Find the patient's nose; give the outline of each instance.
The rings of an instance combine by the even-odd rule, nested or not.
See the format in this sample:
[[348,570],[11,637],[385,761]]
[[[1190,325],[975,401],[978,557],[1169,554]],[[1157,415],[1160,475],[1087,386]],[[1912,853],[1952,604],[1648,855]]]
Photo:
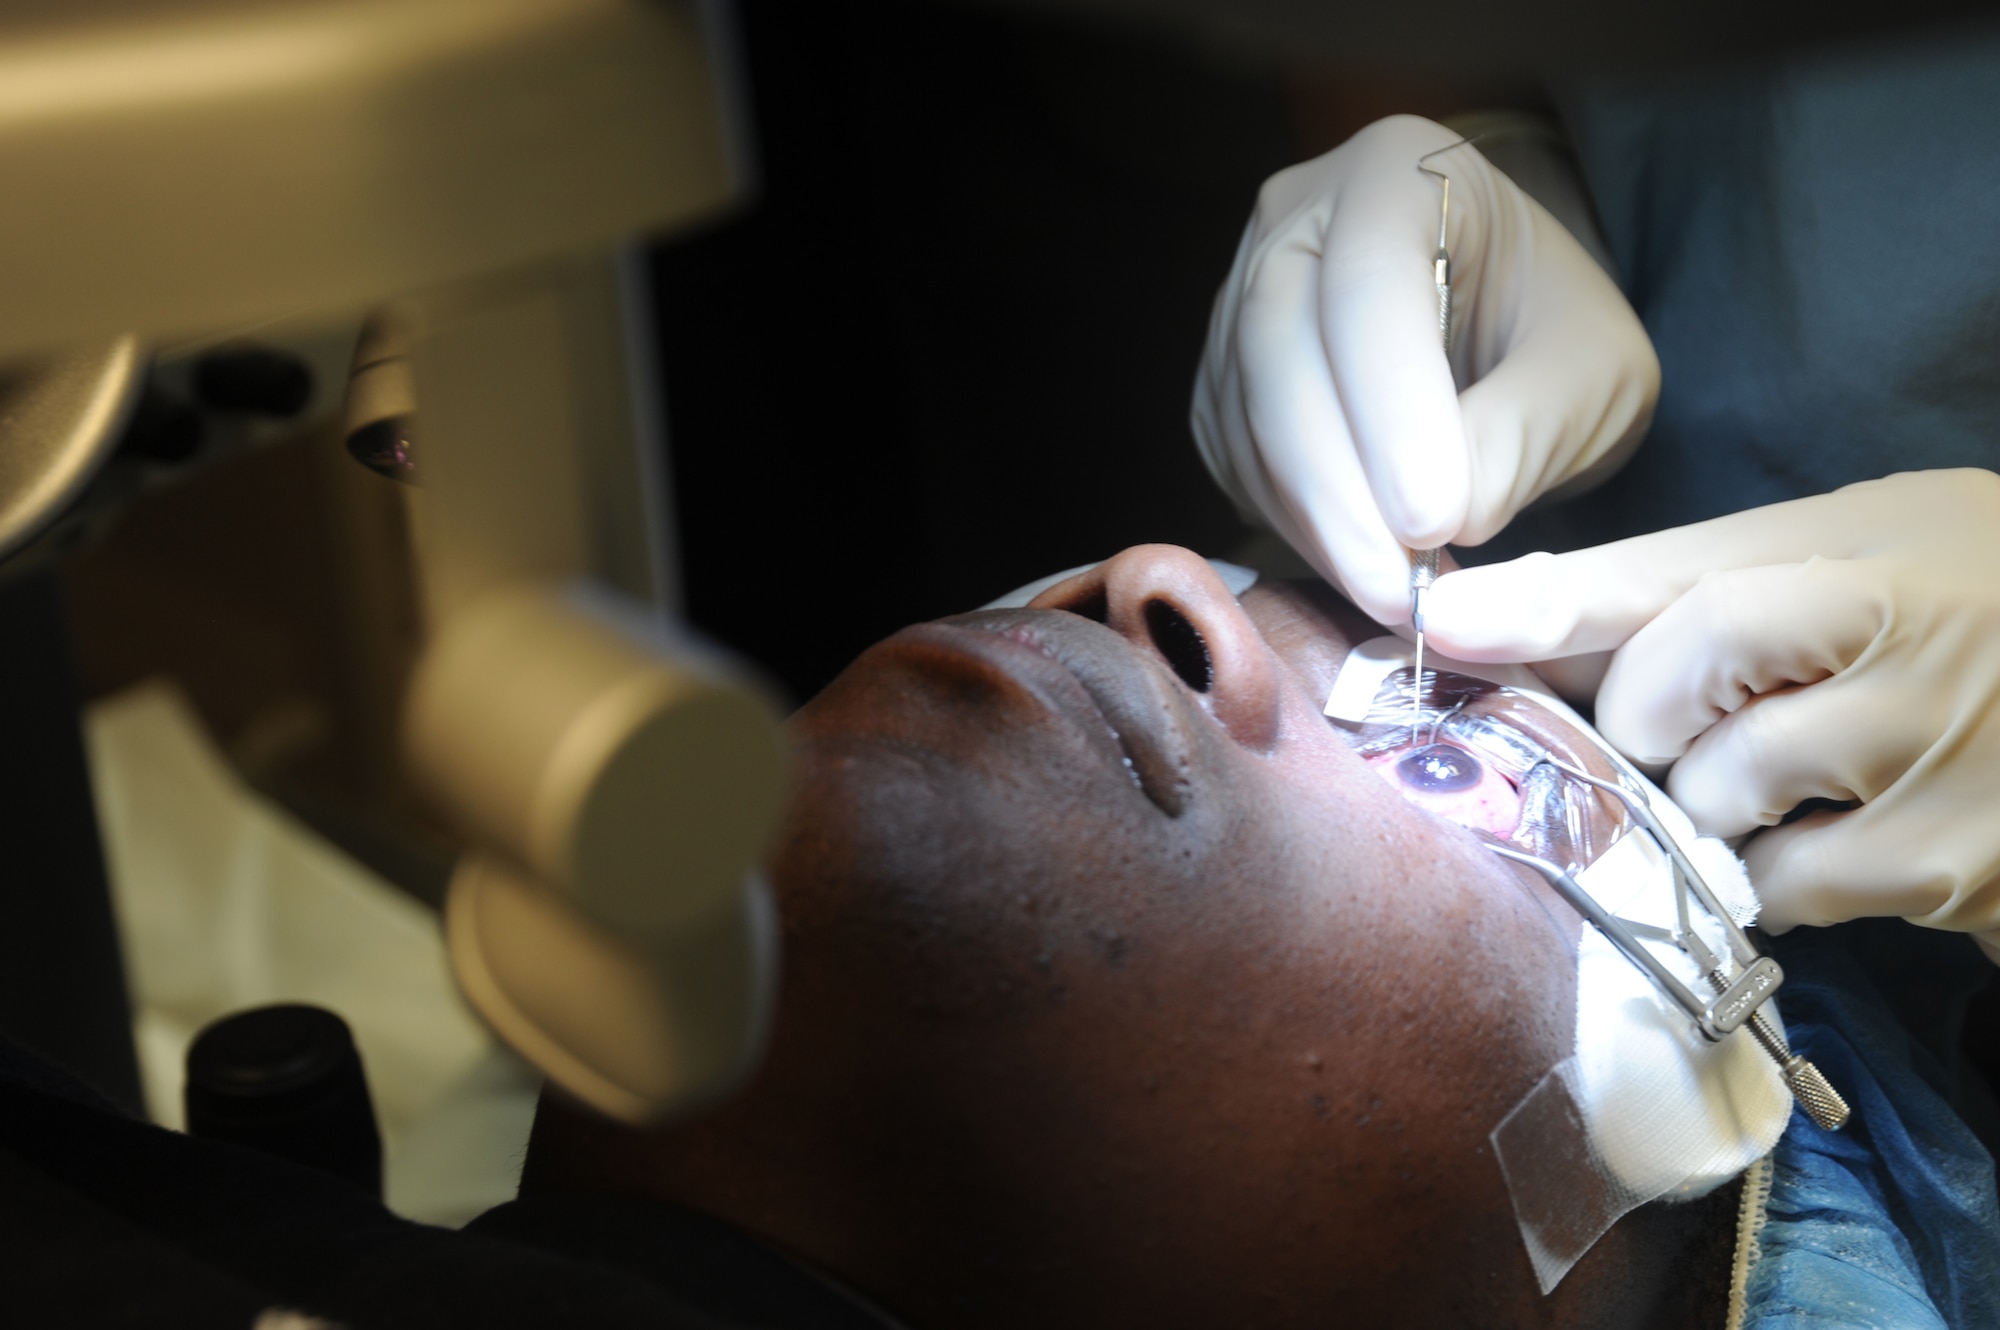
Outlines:
[[1030,603],[1031,607],[1062,609],[1092,617],[1159,657],[1237,741],[1257,749],[1268,748],[1277,737],[1280,694],[1276,664],[1263,639],[1208,561],[1178,546],[1148,545],[1130,548],[1094,568],[1044,591]]

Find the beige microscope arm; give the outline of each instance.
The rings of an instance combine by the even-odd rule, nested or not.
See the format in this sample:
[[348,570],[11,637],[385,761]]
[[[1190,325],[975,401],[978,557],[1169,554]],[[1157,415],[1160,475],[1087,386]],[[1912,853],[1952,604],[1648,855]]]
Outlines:
[[567,1089],[614,1116],[641,1122],[719,1095],[749,1071],[763,1036],[777,964],[774,920],[763,884],[745,874],[759,860],[782,803],[784,770],[771,706],[738,669],[668,628],[642,498],[660,488],[641,471],[612,263],[601,256],[547,263],[414,302],[414,442],[422,481],[410,498],[431,638],[408,693],[404,744],[417,775],[478,848],[461,860],[447,900],[447,935],[455,970],[469,998],[506,1039]]
[[633,384],[616,253],[632,237],[717,214],[736,195],[698,3],[673,0],[31,0],[0,14],[0,168],[11,202],[0,214],[0,362],[135,334],[149,342],[311,318],[351,321],[388,303],[405,313],[424,480],[411,499],[427,637],[404,708],[407,759],[469,844],[446,906],[451,950],[466,992],[497,1029],[560,1084],[610,1114],[646,1120],[725,1092],[755,1062],[775,973],[774,927],[755,867],[784,795],[774,708],[740,670],[669,629],[672,584]]

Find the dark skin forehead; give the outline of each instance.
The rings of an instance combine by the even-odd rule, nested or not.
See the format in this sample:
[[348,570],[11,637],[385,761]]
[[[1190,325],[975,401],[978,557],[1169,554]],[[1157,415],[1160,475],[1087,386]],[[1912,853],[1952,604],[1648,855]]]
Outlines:
[[[1318,708],[1351,641],[1376,631],[1323,589],[1258,585],[1237,602],[1192,555],[1140,549],[1018,611],[986,612],[907,630],[870,651],[794,719],[799,791],[776,864],[787,958],[770,1060],[746,1094],[715,1116],[626,1146],[627,1184],[701,1206],[809,1255],[921,1325],[1324,1324],[1331,1307],[1358,1323],[1466,1325],[1532,1285],[1487,1133],[1569,1048],[1575,917],[1464,832],[1407,803],[1356,757]],[[1202,639],[1208,677],[1174,625],[1151,604],[1163,602]],[[541,1168],[560,1167],[560,1148],[537,1133]]]

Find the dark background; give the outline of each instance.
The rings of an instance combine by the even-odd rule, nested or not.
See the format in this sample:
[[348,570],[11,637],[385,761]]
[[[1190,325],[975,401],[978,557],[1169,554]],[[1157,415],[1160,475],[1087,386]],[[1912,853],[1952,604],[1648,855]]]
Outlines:
[[1245,532],[1200,465],[1185,418],[1212,300],[1263,178],[1299,156],[1275,74],[1207,58],[1166,38],[1112,34],[1082,24],[925,4],[804,5],[751,0],[739,9],[761,187],[741,215],[705,234],[660,245],[655,255],[662,367],[689,617],[777,675],[797,701],[809,696],[866,645],[916,620],[973,608],[1027,580],[1146,541],[1169,541],[1223,555]]

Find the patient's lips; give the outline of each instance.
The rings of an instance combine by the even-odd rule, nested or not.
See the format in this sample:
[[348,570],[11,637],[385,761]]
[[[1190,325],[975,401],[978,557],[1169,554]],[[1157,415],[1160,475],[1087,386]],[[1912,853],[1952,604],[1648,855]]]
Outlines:
[[1368,764],[1414,804],[1457,823],[1504,838],[1513,833],[1521,814],[1521,797],[1515,786],[1501,773],[1466,750],[1449,743],[1438,742],[1369,756]]
[[1055,710],[1085,731],[1095,730],[1112,741],[1121,766],[1143,794],[1169,816],[1180,816],[1191,794],[1191,758],[1186,735],[1170,702],[1167,671],[1148,668],[1138,650],[1109,628],[1074,615],[1032,610],[990,610],[960,616],[907,630],[899,637],[923,638],[977,654],[1034,690]]

